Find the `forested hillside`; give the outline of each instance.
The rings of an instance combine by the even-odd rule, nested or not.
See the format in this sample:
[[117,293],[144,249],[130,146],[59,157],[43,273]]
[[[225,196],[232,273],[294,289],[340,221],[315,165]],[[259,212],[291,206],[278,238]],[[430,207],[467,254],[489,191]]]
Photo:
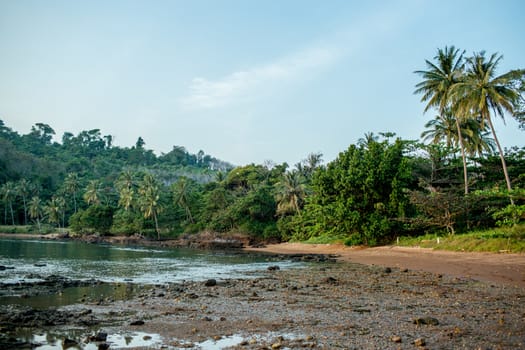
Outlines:
[[60,143],[52,141],[55,134],[51,126],[41,123],[35,125],[29,134],[21,135],[0,121],[0,189],[3,225],[31,224],[37,230],[67,227],[75,233],[122,234],[139,234],[160,238],[204,231],[244,233],[255,238],[282,240],[340,240],[350,244],[374,245],[391,241],[397,237],[436,232],[452,234],[500,226],[516,227],[516,237],[522,237],[525,218],[525,148],[523,144],[503,150],[493,123],[494,118],[508,116],[515,118],[523,125],[524,105],[524,70],[514,70],[498,76],[495,72],[501,56],[478,53],[469,58],[452,46],[439,51],[432,61],[426,60],[427,70],[415,72],[423,78],[416,86],[416,93],[421,94],[426,109],[438,114],[425,124],[422,140],[402,140],[390,132],[376,134],[368,133],[324,166],[321,154],[310,154],[301,162],[291,167],[287,164],[252,164],[236,167],[200,152],[194,156],[178,145],[169,153],[156,156],[139,136],[132,148],[114,147],[111,136],[103,136],[99,129],[64,134]]

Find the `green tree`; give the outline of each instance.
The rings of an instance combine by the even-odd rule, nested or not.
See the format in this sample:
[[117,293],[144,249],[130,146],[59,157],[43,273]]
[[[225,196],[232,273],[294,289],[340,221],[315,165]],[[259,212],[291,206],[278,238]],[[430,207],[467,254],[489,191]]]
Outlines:
[[[425,61],[428,69],[427,71],[416,71],[415,73],[421,75],[424,80],[416,85],[415,93],[423,95],[420,101],[427,102],[425,112],[434,107],[438,109],[440,115],[444,115],[447,109],[452,112],[455,106],[451,91],[453,86],[461,79],[464,69],[464,63],[463,56],[465,51],[461,52],[453,46],[438,49],[438,54],[434,57],[435,62]],[[459,117],[455,116],[454,120],[456,125],[457,140],[460,146],[463,163],[464,184],[465,194],[469,193],[468,182],[467,165],[463,138],[462,136]]]
[[366,145],[351,145],[347,151],[340,153],[336,160],[316,172],[313,180],[312,189],[313,193],[304,209],[304,229],[307,233],[303,238],[326,234],[338,237],[345,236],[350,244],[366,244],[373,245],[392,237],[401,227],[401,219],[405,217],[408,205],[408,199],[405,192],[411,180],[411,169],[409,160],[404,155],[406,143],[398,139],[393,143],[372,141]]
[[62,221],[62,225],[64,220],[65,203],[64,199],[60,197],[53,196],[46,206],[44,208],[44,212],[47,218],[47,221],[52,224],[56,224],[60,229]]
[[185,177],[181,177],[177,182],[172,185],[173,198],[175,206],[179,206],[185,210],[187,220],[192,224],[195,222],[191,212],[192,198],[193,193],[192,192],[192,185],[190,180]]
[[303,177],[299,171],[286,172],[277,186],[277,214],[280,215],[296,214],[300,215],[303,207],[306,195],[306,191]]
[[80,189],[80,179],[78,175],[78,173],[68,173],[64,182],[65,192],[71,196],[73,200],[74,213],[76,213],[78,209],[77,206],[77,196]]
[[479,113],[482,121],[488,123],[499,153],[508,190],[511,191],[512,187],[505,160],[504,153],[496,134],[492,119],[492,114],[499,116],[503,119],[506,111],[512,116],[516,112],[515,108],[521,98],[520,90],[516,88],[516,82],[524,76],[525,70],[515,70],[496,76],[496,69],[503,56],[494,53],[487,59],[484,51],[475,54],[471,57],[467,58],[467,69],[464,76],[452,89],[452,95],[457,102],[458,112],[465,116],[469,116],[473,113]]
[[38,196],[33,196],[29,203],[29,217],[34,220],[36,220],[39,232],[40,234],[41,232],[41,220],[44,213],[44,212],[41,200]]
[[27,204],[27,200],[33,189],[33,185],[28,181],[26,179],[22,179],[16,184],[17,186],[17,194],[22,198],[24,214],[24,225],[28,224],[27,223],[27,210],[28,212]]
[[87,186],[83,197],[85,201],[88,205],[94,204],[97,205],[101,203],[101,182],[98,180],[90,180]]
[[140,209],[146,219],[153,218],[158,239],[160,240],[160,232],[158,224],[158,214],[163,210],[162,206],[160,202],[160,186],[157,180],[153,175],[148,173],[144,177],[142,181],[139,186],[139,190],[138,191],[140,195],[139,200]]
[[15,226],[15,219],[13,207],[13,203],[16,199],[17,195],[17,188],[14,182],[7,182],[0,187],[0,192],[5,209],[4,214],[4,220],[7,224],[7,209],[9,208],[11,215],[11,224]]
[[[486,125],[482,125],[481,121],[477,118],[467,118],[460,121],[460,128],[461,136],[464,141],[464,145],[465,153],[471,156],[478,155],[485,153],[492,153],[495,147],[493,139],[489,137]],[[425,124],[426,129],[420,136],[425,140],[436,144],[444,142],[447,147],[451,148],[459,146],[459,141],[456,128],[457,120],[452,114],[448,108],[444,114],[438,115],[433,119]]]
[[122,172],[116,182],[116,186],[119,192],[119,200],[118,205],[128,211],[131,209],[135,202],[135,188],[136,184],[135,175],[131,170],[127,170]]

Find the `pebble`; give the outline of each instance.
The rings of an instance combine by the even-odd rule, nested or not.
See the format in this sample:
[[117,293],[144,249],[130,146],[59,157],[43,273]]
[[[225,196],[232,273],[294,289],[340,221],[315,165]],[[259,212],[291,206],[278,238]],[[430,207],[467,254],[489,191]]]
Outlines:
[[439,325],[439,321],[435,318],[431,317],[420,317],[422,318],[417,318],[413,320],[413,323],[417,325],[431,325],[435,326]]
[[205,286],[209,287],[214,286],[218,285],[217,284],[217,281],[214,279],[209,279],[205,281]]
[[422,338],[416,338],[418,339],[414,340],[414,345],[417,346],[425,346],[426,344],[425,340]]
[[392,336],[391,339],[391,341],[397,343],[401,343],[402,341],[401,337],[399,336]]

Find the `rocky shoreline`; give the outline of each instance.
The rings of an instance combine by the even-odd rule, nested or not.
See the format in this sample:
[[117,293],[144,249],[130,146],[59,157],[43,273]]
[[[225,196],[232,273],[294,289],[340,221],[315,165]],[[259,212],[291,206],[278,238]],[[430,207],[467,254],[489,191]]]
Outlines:
[[[33,276],[41,281],[5,285],[0,296],[13,295],[28,299],[62,292],[81,287],[93,288],[104,287],[134,291],[119,298],[95,298],[81,297],[71,305],[41,309],[15,303],[0,310],[0,349],[33,349],[54,339],[63,349],[106,349],[119,348],[114,336],[124,334],[129,338],[138,337],[144,342],[131,349],[300,349],[304,348],[327,349],[525,349],[525,291],[518,285],[503,284],[391,266],[364,265],[340,260],[336,254],[274,254],[265,256],[273,263],[267,270],[238,279],[191,281],[150,286],[128,283],[113,285],[95,281],[76,281],[58,276]],[[281,258],[309,262],[300,268],[283,269],[278,265]],[[188,241],[162,244],[192,246]],[[218,240],[214,236],[204,246],[212,247],[209,242]],[[131,243],[120,240],[101,243]],[[138,236],[133,244],[144,244]]]
[[403,269],[368,266],[343,262],[315,263],[302,268],[284,270],[279,268],[278,261],[260,277],[220,281],[188,282],[153,286],[132,297],[121,300],[102,300],[86,302],[56,309],[42,310],[14,306],[2,309],[0,316],[1,331],[0,348],[29,349],[38,345],[16,337],[22,327],[28,332],[39,333],[51,330],[59,333],[73,327],[81,331],[77,338],[63,337],[62,342],[81,347],[91,343],[98,349],[112,348],[102,335],[123,332],[140,332],[161,337],[162,343],[152,348],[178,349],[183,348],[196,349],[205,342],[216,343],[230,339],[230,349],[296,349],[305,348],[328,349],[517,349],[525,347],[525,292],[521,289]]

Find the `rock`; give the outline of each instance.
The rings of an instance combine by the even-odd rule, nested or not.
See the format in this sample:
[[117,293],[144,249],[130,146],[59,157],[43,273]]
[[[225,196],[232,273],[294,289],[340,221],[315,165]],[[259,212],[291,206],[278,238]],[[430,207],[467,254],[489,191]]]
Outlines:
[[275,343],[271,345],[271,349],[280,349],[282,346],[282,344],[280,343]]
[[329,284],[337,284],[338,282],[339,281],[335,278],[330,276],[325,278],[322,281],[322,283]]
[[77,346],[78,346],[78,342],[74,340],[67,338],[66,337],[63,341],[63,348],[66,349],[70,347]]
[[270,266],[266,269],[269,271],[275,271],[280,270],[280,267],[276,265],[272,265],[274,266]]
[[110,345],[106,343],[102,343],[98,345],[98,350],[106,350],[110,349]]
[[431,317],[420,317],[422,318],[417,318],[413,320],[413,323],[417,325],[431,325],[435,326],[439,325],[439,321],[435,318]]
[[105,342],[107,339],[108,334],[104,332],[99,332],[95,335],[94,339],[95,341],[100,342]]
[[393,336],[389,339],[393,342],[397,343],[401,343],[402,341],[401,337],[399,336]]
[[423,338],[419,338],[415,340],[414,341],[414,345],[417,346],[425,346],[426,344],[425,340]]
[[133,321],[129,324],[132,326],[143,325],[146,323],[142,320],[135,320],[137,321]]
[[205,281],[204,285],[208,287],[215,286],[217,285],[217,281],[214,279],[209,279]]

